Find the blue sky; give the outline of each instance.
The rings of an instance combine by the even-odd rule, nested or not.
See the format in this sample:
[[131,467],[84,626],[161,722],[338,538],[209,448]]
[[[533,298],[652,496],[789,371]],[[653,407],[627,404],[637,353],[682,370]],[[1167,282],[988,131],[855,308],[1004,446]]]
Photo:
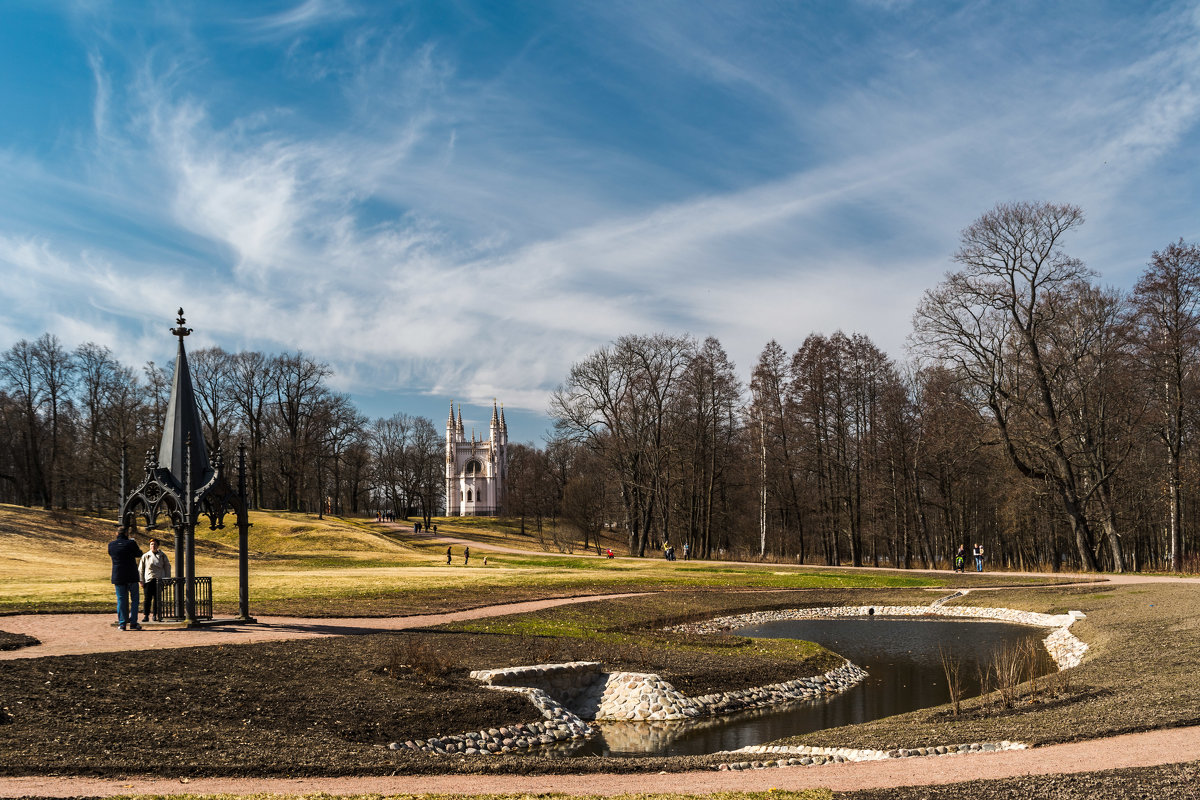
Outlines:
[[826,2],[683,2],[550,0],[542,2],[134,2],[8,0],[0,11],[0,345],[54,331],[69,347],[89,339],[108,345],[128,364],[171,358],[173,310],[185,306],[195,345],[304,351],[334,366],[334,384],[374,417],[403,410],[443,420],[450,399],[468,402],[468,422],[485,430],[493,396],[505,403],[513,439],[540,441],[547,396],[573,362],[622,334],[665,331],[720,338],[744,376],[772,337],[792,351],[809,332],[859,331],[901,360],[915,302],[949,270],[960,229],[1000,201],[1041,200],[1079,204],[1089,221],[1068,245],[1111,285],[1129,289],[1152,251],[1176,239],[1200,240],[1200,11],[1195,3],[841,0]]

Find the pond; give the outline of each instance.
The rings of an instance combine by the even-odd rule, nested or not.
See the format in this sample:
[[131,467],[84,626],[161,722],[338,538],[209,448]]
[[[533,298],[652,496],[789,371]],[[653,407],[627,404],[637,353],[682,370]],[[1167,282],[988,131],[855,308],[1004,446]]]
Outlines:
[[868,670],[869,678],[847,692],[827,698],[686,723],[599,723],[600,734],[569,755],[695,755],[735,749],[826,728],[854,724],[949,702],[949,692],[941,661],[942,648],[963,663],[961,674],[966,697],[980,693],[979,666],[992,664],[993,656],[1007,647],[1019,646],[1030,640],[1037,644],[1039,674],[1051,673],[1055,666],[1040,643],[1047,633],[1042,629],[1006,623],[952,620],[872,617],[866,618],[812,619],[774,622],[738,628],[733,634],[761,638],[790,638],[817,642]]

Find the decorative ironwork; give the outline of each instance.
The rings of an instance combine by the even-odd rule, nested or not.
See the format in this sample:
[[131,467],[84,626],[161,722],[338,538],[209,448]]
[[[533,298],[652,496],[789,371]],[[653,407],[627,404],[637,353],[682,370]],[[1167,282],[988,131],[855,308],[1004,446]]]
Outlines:
[[119,523],[133,530],[140,518],[147,531],[159,528],[161,519],[174,530],[176,575],[169,599],[164,599],[163,606],[171,610],[175,617],[192,623],[200,619],[211,619],[211,578],[195,577],[194,530],[201,514],[208,518],[210,529],[222,529],[227,513],[234,512],[239,530],[239,619],[250,621],[248,602],[248,522],[244,447],[239,445],[238,479],[235,485],[230,482],[220,449],[215,450],[211,463],[207,455],[183,341],[190,332],[180,307],[176,327],[170,330],[179,340],[174,375],[159,452],[147,451],[145,463],[145,475],[140,485],[123,499]]
[[[165,610],[162,619],[166,620],[181,621],[186,619],[186,613],[178,613],[184,605],[183,601],[186,595],[185,578],[175,578],[159,579],[158,586],[160,608]],[[194,583],[195,619],[213,619],[212,588],[212,577],[196,577]]]

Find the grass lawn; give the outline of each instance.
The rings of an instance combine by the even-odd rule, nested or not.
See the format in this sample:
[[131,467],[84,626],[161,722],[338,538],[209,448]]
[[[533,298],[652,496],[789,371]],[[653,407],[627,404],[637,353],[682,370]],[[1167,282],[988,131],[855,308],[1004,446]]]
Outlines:
[[[693,588],[839,588],[967,586],[998,582],[1035,583],[1054,579],[1018,579],[993,576],[861,571],[768,564],[701,563],[537,552],[495,553],[477,548],[469,564],[462,564],[462,547],[454,547],[454,564],[445,564],[445,544],[367,522],[278,512],[251,513],[250,564],[251,613],[262,615],[319,616],[386,616],[452,610],[502,602],[586,594]],[[76,514],[0,505],[0,613],[108,611],[113,603],[106,544],[115,535],[112,521]],[[217,614],[233,614],[237,601],[237,531],[232,526],[217,531],[197,528],[197,574],[212,576]],[[458,518],[439,528],[439,533],[474,536],[510,546],[516,538],[486,527],[491,521]],[[136,538],[145,549],[149,537],[143,530]],[[164,535],[164,548],[172,555],[174,546]]]

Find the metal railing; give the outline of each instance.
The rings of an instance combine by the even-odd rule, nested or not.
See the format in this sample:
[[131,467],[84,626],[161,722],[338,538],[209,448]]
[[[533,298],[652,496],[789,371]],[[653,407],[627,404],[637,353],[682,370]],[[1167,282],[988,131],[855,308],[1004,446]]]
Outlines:
[[[186,620],[185,603],[186,597],[185,578],[177,577],[158,580],[159,606],[162,610],[164,620]],[[195,610],[197,619],[213,619],[212,592],[212,577],[196,577],[194,581],[195,591]]]

